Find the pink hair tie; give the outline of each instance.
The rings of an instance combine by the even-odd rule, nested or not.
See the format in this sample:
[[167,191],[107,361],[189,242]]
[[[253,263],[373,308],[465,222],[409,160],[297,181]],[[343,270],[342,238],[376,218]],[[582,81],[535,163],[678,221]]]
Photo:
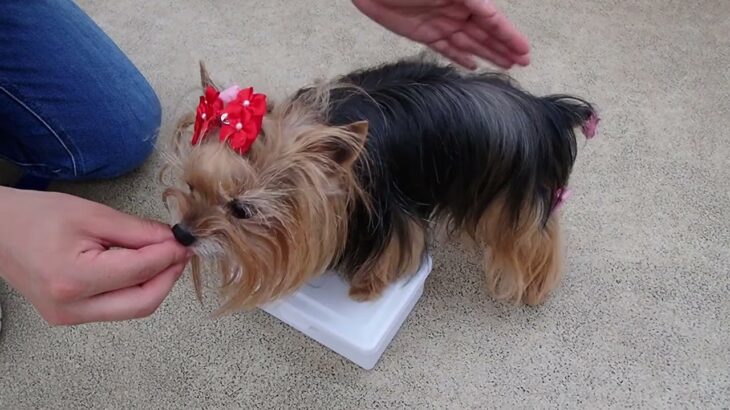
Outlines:
[[558,211],[562,206],[570,197],[572,195],[572,191],[569,188],[565,187],[557,190],[556,193],[556,199],[555,204],[553,207],[553,212]]
[[596,135],[598,126],[600,119],[596,113],[592,113],[591,115],[582,126],[582,131],[586,138],[589,139],[593,138]]
[[239,86],[237,85],[233,85],[224,90],[220,92],[219,97],[223,102],[225,104],[227,104],[235,99],[238,95],[238,94],[241,90]]

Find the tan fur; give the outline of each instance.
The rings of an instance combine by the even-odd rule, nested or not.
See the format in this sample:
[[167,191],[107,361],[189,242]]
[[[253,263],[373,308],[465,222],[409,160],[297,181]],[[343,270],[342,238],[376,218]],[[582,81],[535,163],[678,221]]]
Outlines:
[[[225,301],[220,312],[256,307],[291,293],[314,276],[323,273],[340,253],[346,239],[348,213],[356,197],[363,199],[363,194],[352,172],[352,164],[362,151],[367,128],[366,122],[343,127],[322,126],[321,114],[311,102],[292,101],[275,107],[267,116],[262,135],[246,156],[239,155],[218,140],[215,132],[199,145],[188,149],[173,150],[172,169],[189,187],[190,191],[172,186],[164,192],[165,200],[174,199],[182,221],[200,241],[193,247],[202,259],[216,259],[220,275],[220,289]],[[245,221],[231,216],[226,204],[234,199],[250,204],[255,210],[255,216]],[[201,295],[201,262],[197,257],[193,267],[193,277],[197,294]],[[180,122],[177,139],[189,141],[191,120],[187,118]]]
[[497,299],[532,305],[540,304],[559,281],[562,265],[562,257],[561,240],[558,214],[552,214],[546,226],[542,228],[538,210],[532,209],[524,209],[516,226],[504,221],[510,220],[504,202],[500,200],[495,202],[480,219],[475,230],[475,239],[489,248],[485,255],[485,269],[488,289]]
[[[249,153],[242,157],[219,140],[215,130],[197,146],[189,146],[194,115],[186,115],[180,121],[169,149],[165,150],[167,162],[163,174],[176,176],[183,181],[166,181],[165,201],[174,200],[181,221],[198,240],[192,247],[196,253],[192,266],[193,281],[199,300],[202,296],[204,262],[214,262],[219,275],[219,286],[224,302],[218,313],[261,306],[291,293],[315,276],[323,273],[341,256],[347,239],[349,215],[356,200],[368,204],[369,199],[359,184],[351,166],[362,154],[368,126],[364,121],[337,128],[325,125],[327,101],[331,88],[340,85],[320,85],[300,96],[269,107],[261,134]],[[559,279],[561,264],[560,232],[557,214],[552,216],[545,227],[541,226],[539,209],[524,209],[518,224],[510,225],[505,202],[498,200],[479,218],[463,230],[451,231],[449,219],[434,222],[454,235],[464,233],[489,249],[485,256],[487,287],[496,298],[531,304],[541,303]],[[358,268],[351,278],[350,296],[357,300],[372,300],[380,296],[388,285],[415,271],[421,261],[426,245],[425,225],[410,219],[410,225],[400,234],[394,233],[381,253]],[[251,206],[255,213],[250,219],[238,219],[231,215],[229,204],[234,199]],[[201,62],[201,86],[214,85]]]
[[349,294],[354,300],[365,301],[377,299],[387,286],[407,275],[414,273],[422,261],[422,257],[426,246],[424,227],[414,221],[410,221],[407,233],[403,237],[393,234],[386,248],[377,258],[369,260],[357,270],[351,280]]

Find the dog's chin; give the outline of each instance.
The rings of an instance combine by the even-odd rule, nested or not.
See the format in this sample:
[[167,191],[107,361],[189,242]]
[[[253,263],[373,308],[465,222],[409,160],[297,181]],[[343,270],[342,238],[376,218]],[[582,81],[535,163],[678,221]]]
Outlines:
[[194,243],[191,247],[191,249],[195,255],[203,259],[213,259],[219,257],[224,254],[224,247],[217,241],[213,239],[209,238],[201,238]]
[[198,299],[202,302],[204,284],[206,276],[202,268],[207,267],[217,278],[216,286],[225,303],[215,312],[217,316],[241,310],[248,310],[256,308],[278,297],[278,293],[275,289],[278,285],[273,275],[267,274],[273,267],[266,264],[267,259],[258,257],[252,249],[242,249],[227,241],[225,237],[200,238],[190,248],[194,253],[192,264],[192,279]]

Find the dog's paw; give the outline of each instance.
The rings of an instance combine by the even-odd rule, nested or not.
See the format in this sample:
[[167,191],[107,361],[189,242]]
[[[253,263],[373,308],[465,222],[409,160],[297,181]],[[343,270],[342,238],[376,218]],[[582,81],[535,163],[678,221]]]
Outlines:
[[354,300],[360,302],[367,302],[375,300],[379,298],[382,293],[382,289],[376,289],[370,284],[359,284],[357,285],[351,285],[349,292],[349,297]]

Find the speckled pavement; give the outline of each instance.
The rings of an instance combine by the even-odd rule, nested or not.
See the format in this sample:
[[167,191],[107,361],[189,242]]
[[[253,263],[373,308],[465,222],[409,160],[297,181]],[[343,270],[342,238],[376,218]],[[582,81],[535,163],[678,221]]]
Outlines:
[[[374,371],[365,371],[260,311],[212,320],[212,300],[201,306],[195,300],[187,275],[153,317],[140,321],[50,329],[21,297],[0,283],[3,320],[0,336],[0,409],[49,408],[405,408],[729,408],[730,399],[730,2],[722,0],[660,1],[503,0],[498,3],[532,40],[533,64],[512,74],[534,93],[569,92],[584,96],[600,105],[603,119],[598,138],[581,144],[572,184],[574,195],[565,207],[567,265],[563,285],[539,308],[517,308],[495,303],[484,291],[476,254],[449,243],[434,245],[435,267],[420,301]],[[205,59],[212,74],[222,82],[249,84],[277,97],[315,79],[413,54],[420,47],[391,35],[364,18],[347,1],[119,0],[114,2],[85,0],[79,2],[134,61],[159,93],[165,112],[163,134],[167,136],[177,115],[193,106],[198,59]],[[156,178],[161,162],[157,155],[131,176],[104,183],[56,185],[55,189],[78,194],[142,216],[167,219]]]

